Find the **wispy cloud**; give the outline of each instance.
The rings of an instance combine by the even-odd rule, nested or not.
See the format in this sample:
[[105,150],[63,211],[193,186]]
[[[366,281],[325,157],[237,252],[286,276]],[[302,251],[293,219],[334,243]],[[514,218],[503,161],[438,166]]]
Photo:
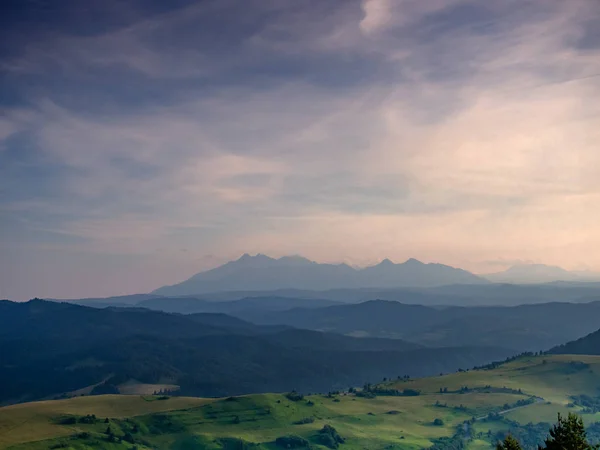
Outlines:
[[[141,3],[105,2],[88,32],[57,9],[55,22],[37,24],[31,38],[5,26],[12,47],[2,58],[5,83],[0,124],[0,207],[4,264],[11,267],[0,280],[4,296],[107,294],[148,290],[206,267],[208,253],[222,260],[242,252],[300,253],[318,260],[368,262],[388,256],[399,260],[411,256],[484,270],[490,260],[533,260],[573,267],[585,264],[600,269],[600,260],[587,250],[600,245],[598,208],[600,155],[595,146],[600,137],[600,40],[595,33],[600,8],[595,0],[487,2],[452,0],[258,2],[182,2],[156,11]],[[104,275],[64,289],[67,268],[89,264]],[[127,261],[127,277],[113,272],[115,261]],[[43,266],[57,275],[34,284]],[[68,5],[85,24],[89,14]],[[14,261],[32,261],[14,270]],[[115,283],[105,283],[110,272]]]

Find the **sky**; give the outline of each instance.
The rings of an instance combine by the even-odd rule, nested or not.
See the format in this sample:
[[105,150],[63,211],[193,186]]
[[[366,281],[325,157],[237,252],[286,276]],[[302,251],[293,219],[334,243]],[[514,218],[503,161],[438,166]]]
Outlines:
[[264,253],[275,257],[297,253],[317,261],[368,265],[387,258],[400,262],[411,257],[461,267],[477,273],[497,272],[515,263],[556,264],[571,270],[600,270],[600,3],[596,0],[174,0],[166,3],[158,0],[5,0],[0,16],[0,297],[22,300],[34,297],[74,298],[148,292],[247,253]]

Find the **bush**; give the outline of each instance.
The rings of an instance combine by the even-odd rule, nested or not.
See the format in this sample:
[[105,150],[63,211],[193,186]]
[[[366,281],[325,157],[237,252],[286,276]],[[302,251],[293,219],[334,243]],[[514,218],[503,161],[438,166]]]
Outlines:
[[296,392],[296,391],[292,391],[285,395],[288,399],[295,402],[300,401],[304,399],[304,397],[303,395]]
[[292,423],[297,425],[313,423],[315,419],[313,418],[315,417],[308,417],[304,418],[294,422]]
[[63,425],[72,425],[77,423],[77,418],[74,416],[64,416],[66,417],[62,417],[59,419],[59,423]]
[[409,389],[404,389],[402,395],[405,396],[419,396],[421,392],[419,390]]
[[88,415],[81,417],[78,420],[79,423],[88,424],[95,424],[97,419],[95,415],[89,415],[88,413]]
[[444,424],[443,420],[439,418],[437,418],[433,421],[433,425],[438,426],[443,426]]
[[286,436],[278,437],[275,442],[277,446],[290,449],[299,448],[306,448],[310,447],[309,441],[299,436],[293,435],[288,435]]
[[321,444],[333,449],[335,449],[341,444],[345,442],[345,441],[339,434],[335,428],[330,425],[326,424],[319,432],[319,436],[318,440]]
[[358,392],[357,391],[356,396],[359,397],[370,399],[376,398],[376,395],[373,393],[369,391],[363,391],[365,390]]
[[334,437],[328,434],[320,434],[317,439],[317,442],[322,445],[332,449],[336,449],[339,447],[339,443],[336,441]]
[[364,391],[368,391],[376,395],[383,396],[417,396],[421,393],[419,390],[411,389],[406,389],[402,390],[387,388],[373,388],[371,387],[367,390]]

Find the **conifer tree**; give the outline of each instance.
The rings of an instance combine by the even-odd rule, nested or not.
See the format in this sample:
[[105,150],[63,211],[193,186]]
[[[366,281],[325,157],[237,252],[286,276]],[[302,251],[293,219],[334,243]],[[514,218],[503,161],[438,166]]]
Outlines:
[[504,441],[498,443],[496,447],[496,450],[522,450],[522,448],[517,440],[510,435],[508,435],[504,440]]
[[540,450],[590,450],[595,449],[598,447],[590,445],[587,440],[585,428],[582,419],[575,414],[571,413],[564,419],[559,412],[558,417],[558,421],[550,430],[550,435],[545,441],[545,447],[539,447]]

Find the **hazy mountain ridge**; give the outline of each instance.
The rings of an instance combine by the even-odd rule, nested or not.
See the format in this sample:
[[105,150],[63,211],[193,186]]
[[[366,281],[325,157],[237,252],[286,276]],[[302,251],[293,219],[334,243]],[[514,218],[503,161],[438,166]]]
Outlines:
[[293,298],[273,296],[259,297],[245,297],[239,300],[223,301],[210,301],[202,298],[190,297],[182,297],[178,298],[166,297],[155,298],[139,302],[135,306],[166,312],[171,312],[187,314],[192,313],[210,313],[243,314],[244,311],[281,311],[298,307],[309,308],[315,308],[335,305],[343,303],[322,299],[315,299]]
[[546,283],[559,281],[590,282],[600,282],[600,274],[588,271],[569,271],[557,266],[546,265],[542,264],[523,264],[513,266],[504,271],[496,273],[481,275],[490,281],[497,283],[504,283],[527,284]]
[[223,291],[191,296],[166,296],[154,295],[146,297],[140,301],[138,295],[115,297],[59,300],[53,299],[43,299],[48,301],[69,303],[98,308],[115,307],[142,307],[161,311],[188,314],[199,312],[222,312],[236,315],[240,309],[257,311],[284,310],[299,307],[312,308],[364,302],[377,299],[400,302],[406,304],[430,306],[512,306],[558,302],[585,303],[600,301],[600,283],[584,282],[551,282],[553,283],[520,285],[504,284],[470,285],[455,285],[427,288],[398,288],[394,289],[372,288],[354,288],[317,291],[296,289],[282,289],[270,291]]
[[[344,304],[359,303],[372,300],[384,300],[395,301],[407,304],[433,306],[513,306],[557,302],[585,302],[600,301],[600,283],[555,282],[543,284],[514,285],[510,284],[452,285],[424,288],[344,288],[325,290],[280,289],[272,291],[231,291],[208,293],[201,296],[171,297],[156,296],[152,299],[142,301],[136,305],[160,309],[164,307],[176,308],[175,304],[188,305],[193,308],[212,308],[206,311],[228,312],[219,309],[218,303],[229,303],[233,305],[240,301],[269,302],[274,306],[278,301],[287,307],[278,309],[288,309],[295,307],[332,306],[336,304]],[[81,305],[97,306],[92,302],[73,300]],[[176,312],[185,312],[182,310],[172,309]],[[98,304],[105,305],[104,301]]]
[[400,338],[427,346],[466,345],[473,342],[483,345],[499,345],[513,349],[517,352],[545,350],[556,345],[582,336],[600,327],[600,302],[586,303],[551,303],[505,307],[447,307],[443,308],[403,304],[398,302],[377,300],[356,304],[339,305],[316,309],[295,308],[287,311],[267,312],[261,316],[247,318],[261,324],[284,324],[300,328],[311,329],[357,336]]
[[559,345],[551,349],[548,353],[557,354],[568,354],[591,355],[600,355],[600,329],[590,333],[576,340]]
[[24,303],[0,301],[0,402],[32,400],[84,388],[109,378],[114,385],[133,379],[143,383],[162,383],[166,380],[181,387],[181,392],[188,395],[217,396],[266,391],[278,391],[295,389],[324,391],[400,374],[423,375],[450,371],[509,356],[512,351],[497,347],[427,348],[401,340],[365,339],[314,331],[258,326],[221,314],[170,314],[139,308],[91,308],[72,304],[35,300]]
[[453,284],[485,284],[489,281],[464,270],[436,263],[425,264],[412,258],[403,263],[396,264],[387,259],[376,265],[362,269],[356,269],[344,264],[320,264],[298,256],[275,259],[261,254],[254,256],[246,254],[240,258],[213,269],[199,273],[180,283],[155,290],[151,294],[170,296],[199,294],[222,291],[248,290],[309,289],[316,290],[353,287],[423,287]]

